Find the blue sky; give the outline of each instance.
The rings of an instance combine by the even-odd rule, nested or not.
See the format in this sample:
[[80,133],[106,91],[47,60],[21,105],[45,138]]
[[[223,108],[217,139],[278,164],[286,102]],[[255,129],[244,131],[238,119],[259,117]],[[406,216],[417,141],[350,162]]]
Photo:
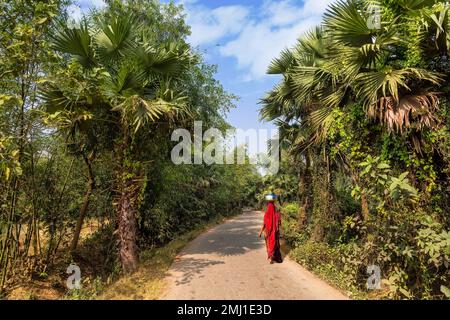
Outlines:
[[[218,73],[216,77],[223,85],[226,90],[239,96],[236,109],[232,110],[228,116],[228,120],[235,128],[250,129],[273,128],[272,124],[259,121],[258,102],[264,95],[279,80],[277,76],[265,75],[267,67],[272,59],[278,56],[283,48],[292,46],[300,35],[319,23],[326,6],[334,0],[239,0],[178,0],[184,5],[187,16],[187,22],[191,27],[192,34],[187,41],[205,53],[205,58],[208,63],[218,65]],[[100,7],[104,5],[103,0],[77,0],[79,8],[72,8],[74,16],[91,7]]]

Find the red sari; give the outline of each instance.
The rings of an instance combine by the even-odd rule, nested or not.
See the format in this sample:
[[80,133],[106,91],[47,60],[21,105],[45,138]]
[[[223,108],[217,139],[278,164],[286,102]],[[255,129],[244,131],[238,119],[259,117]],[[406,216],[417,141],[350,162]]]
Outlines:
[[266,246],[267,250],[268,258],[275,262],[280,263],[282,262],[282,259],[280,247],[280,242],[279,235],[280,237],[279,227],[280,229],[281,216],[279,212],[277,212],[274,203],[269,202],[264,218],[265,234]]

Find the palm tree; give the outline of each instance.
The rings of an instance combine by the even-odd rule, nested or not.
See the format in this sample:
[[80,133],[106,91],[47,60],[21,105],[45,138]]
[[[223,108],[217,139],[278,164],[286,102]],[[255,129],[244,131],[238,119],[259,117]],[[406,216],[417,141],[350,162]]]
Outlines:
[[68,81],[59,77],[45,86],[42,96],[48,106],[55,110],[91,114],[86,121],[96,121],[100,124],[109,123],[117,128],[114,142],[117,172],[116,183],[118,197],[116,202],[120,248],[120,256],[124,272],[132,272],[136,270],[138,261],[136,216],[137,212],[137,198],[140,187],[140,165],[138,160],[133,157],[133,138],[140,129],[156,121],[167,121],[187,112],[182,94],[173,89],[192,59],[187,46],[169,42],[162,47],[148,42],[145,31],[137,18],[130,14],[120,16],[110,17],[100,16],[91,21],[83,19],[77,28],[69,28],[65,22],[58,23],[51,37],[54,49],[62,54],[62,60],[66,57],[71,58],[80,68],[81,72],[76,71],[74,77],[81,79],[86,84],[77,96],[64,84]]
[[[378,120],[387,130],[408,135],[417,151],[421,151],[420,136],[424,130],[434,129],[440,125],[435,115],[439,102],[438,88],[443,80],[441,74],[412,62],[408,65],[399,63],[411,37],[415,37],[424,60],[431,60],[437,51],[445,61],[450,44],[448,12],[450,6],[444,1],[420,0],[404,0],[382,6],[381,1],[367,0],[340,0],[329,6],[325,14],[323,23],[300,38],[294,47],[283,51],[278,59],[274,60],[269,68],[268,74],[281,74],[284,78],[262,101],[261,117],[269,121],[275,121],[280,130],[280,136],[293,154],[306,154],[312,148],[320,150],[319,146],[326,139],[328,130],[334,121],[332,111],[337,108],[345,111],[345,106],[354,103],[360,104],[365,111],[368,118]],[[383,9],[380,28],[368,24],[371,12],[367,10],[370,5],[377,5]],[[363,195],[362,204],[365,218],[368,216],[368,207]],[[404,32],[411,29],[417,33],[412,35]]]
[[295,158],[298,165],[300,211],[299,216],[308,217],[312,208],[312,179],[311,175],[312,149],[320,149],[322,134],[325,129],[323,125],[327,123],[322,117],[328,117],[328,107],[324,108],[317,97],[321,92],[322,98],[326,90],[333,88],[332,74],[325,63],[328,55],[329,41],[324,35],[323,28],[317,27],[300,38],[294,48],[283,51],[278,59],[274,59],[268,69],[268,74],[281,74],[283,79],[262,101],[263,106],[260,111],[261,118],[267,121],[274,121],[279,130],[280,146],[286,149]]
[[[324,26],[329,32],[337,44],[336,49],[331,58],[338,61],[345,85],[351,89],[355,100],[361,102],[369,117],[378,120],[390,130],[400,132],[412,127],[420,131],[424,127],[433,127],[437,124],[433,114],[439,102],[438,96],[434,89],[427,88],[439,86],[442,81],[441,77],[438,73],[416,66],[401,66],[397,62],[400,57],[402,48],[410,40],[401,28],[408,22],[408,15],[421,10],[429,9],[430,5],[440,1],[423,1],[407,0],[399,1],[399,6],[403,9],[390,21],[383,19],[380,29],[371,29],[366,22],[369,18],[365,7],[375,1],[342,0],[330,6],[325,16]],[[431,34],[422,32],[419,36],[424,48]]]

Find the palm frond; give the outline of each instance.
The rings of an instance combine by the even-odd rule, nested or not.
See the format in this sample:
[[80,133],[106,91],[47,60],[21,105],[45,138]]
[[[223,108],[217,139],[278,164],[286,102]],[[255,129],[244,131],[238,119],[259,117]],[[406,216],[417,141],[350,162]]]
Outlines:
[[434,113],[439,103],[439,98],[437,93],[433,92],[425,92],[421,94],[404,95],[398,102],[392,97],[383,97],[375,104],[371,105],[368,111],[369,117],[377,119],[391,131],[403,132],[407,128],[413,127],[417,130],[427,127],[428,128],[435,128],[438,124],[438,120]]
[[134,17],[129,14],[121,16],[117,16],[99,21],[99,31],[95,37],[97,48],[97,53],[105,65],[119,61],[117,60],[124,55],[134,47],[133,39],[138,31],[139,29],[139,25]]
[[144,86],[145,80],[145,73],[141,70],[137,69],[133,64],[125,63],[120,66],[118,71],[111,70],[110,72],[105,72],[102,84],[100,88],[103,95],[111,101],[121,103],[123,99],[139,94],[143,94],[145,90]]
[[449,17],[450,13],[450,6],[447,2],[446,4],[441,4],[438,11],[433,13],[429,15],[429,19],[434,22],[434,26],[436,30],[435,37],[435,42],[438,50],[443,54],[448,54],[450,47],[450,21]]
[[55,113],[59,111],[68,110],[73,110],[78,102],[70,97],[58,87],[50,84],[47,84],[44,88],[40,89],[39,93],[39,97],[43,102],[43,107],[47,113]]
[[369,28],[368,23],[368,14],[365,14],[365,11],[360,1],[352,0],[340,0],[335,3],[331,4],[324,15],[324,27],[332,32],[334,39],[348,45],[360,47],[365,44],[372,42],[372,38],[375,32],[375,30]]
[[52,47],[57,51],[73,56],[84,68],[91,68],[96,65],[93,47],[92,46],[92,38],[89,29],[88,22],[86,19],[82,19],[78,27],[74,28],[69,28],[66,21],[61,20],[56,23],[56,26],[50,34],[50,39]]
[[414,11],[422,9],[426,7],[430,7],[434,4],[441,0],[397,0],[397,4],[405,10],[410,11]]
[[409,92],[411,89],[407,83],[420,81],[429,82],[436,85],[440,85],[442,79],[439,74],[424,69],[416,68],[409,68],[397,70],[390,68],[385,68],[385,70],[373,72],[360,73],[355,80],[355,88],[357,93],[357,97],[361,98],[365,106],[367,106],[375,103],[381,95],[383,97],[391,96],[395,101],[399,101],[400,93],[401,88]]
[[280,57],[273,60],[270,64],[268,68],[267,74],[282,74],[287,72],[294,62],[294,57],[291,50],[287,49],[285,49],[280,53]]
[[139,65],[150,75],[154,75],[154,74],[171,77],[180,75],[188,66],[191,62],[192,58],[187,50],[178,48],[175,44],[171,44],[164,48],[157,48],[147,44],[146,44],[135,52],[138,58]]

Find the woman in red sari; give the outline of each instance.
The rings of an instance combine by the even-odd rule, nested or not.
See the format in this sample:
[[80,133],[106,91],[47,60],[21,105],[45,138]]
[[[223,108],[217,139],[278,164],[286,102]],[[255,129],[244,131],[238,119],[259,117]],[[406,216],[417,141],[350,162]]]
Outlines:
[[266,247],[269,260],[271,264],[275,262],[282,263],[282,259],[280,247],[280,234],[281,216],[279,212],[277,212],[274,202],[277,196],[273,195],[268,196],[270,199],[265,213],[264,220],[259,236],[260,238],[264,230],[265,234]]

